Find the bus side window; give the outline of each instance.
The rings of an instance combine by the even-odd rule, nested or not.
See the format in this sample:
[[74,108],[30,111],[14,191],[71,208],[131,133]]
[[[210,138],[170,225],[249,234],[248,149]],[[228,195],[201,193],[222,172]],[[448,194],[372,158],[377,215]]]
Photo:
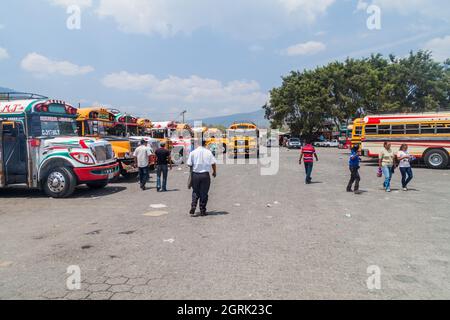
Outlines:
[[435,126],[432,124],[428,124],[422,123],[421,126],[421,134],[435,134]]
[[436,125],[437,127],[437,133],[440,134],[446,134],[450,133],[450,124],[438,124]]
[[377,126],[375,125],[370,125],[366,126],[366,127],[365,131],[367,135],[376,135],[378,133]]
[[406,134],[418,134],[420,133],[419,124],[408,124],[410,125],[406,125]]
[[380,125],[378,128],[378,134],[381,135],[391,135],[391,126],[389,125]]
[[402,135],[405,134],[405,126],[403,125],[393,125],[392,128],[392,134],[395,135],[400,135],[398,134]]

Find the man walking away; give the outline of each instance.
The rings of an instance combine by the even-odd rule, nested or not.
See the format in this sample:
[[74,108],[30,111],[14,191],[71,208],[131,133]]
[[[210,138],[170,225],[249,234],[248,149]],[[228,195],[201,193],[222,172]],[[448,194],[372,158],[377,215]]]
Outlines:
[[206,144],[206,141],[202,141],[202,145],[192,152],[191,152],[187,161],[187,165],[192,168],[192,189],[193,187],[192,201],[190,213],[193,217],[196,211],[198,202],[200,201],[200,206],[201,216],[207,216],[207,211],[208,195],[211,181],[210,174],[211,168],[215,179],[217,175],[216,160],[211,151],[205,148]]
[[152,153],[152,149],[147,146],[147,142],[145,140],[141,140],[141,144],[135,151],[133,155],[134,156],[138,166],[139,170],[140,186],[142,190],[146,190],[146,184],[149,178],[149,157],[150,157]]
[[351,174],[351,177],[349,183],[347,187],[347,192],[353,192],[352,189],[353,183],[355,183],[354,190],[355,194],[359,191],[360,177],[359,171],[360,167],[360,162],[361,160],[359,150],[360,146],[359,145],[355,145],[352,149],[349,161],[349,166]]
[[[171,171],[172,169],[172,164],[171,155],[170,151],[165,148],[166,144],[162,142],[159,149],[157,149],[155,153],[157,160],[157,192],[161,192],[159,191],[166,192],[167,190],[167,182],[169,166]],[[163,176],[162,185],[161,187],[161,175]]]
[[306,177],[305,183],[307,184],[311,184],[312,180],[311,174],[312,175],[314,160],[314,156],[317,162],[319,160],[315,149],[312,145],[310,141],[308,141],[305,146],[301,149],[301,153],[299,161],[300,166],[302,162],[303,159],[305,167]]

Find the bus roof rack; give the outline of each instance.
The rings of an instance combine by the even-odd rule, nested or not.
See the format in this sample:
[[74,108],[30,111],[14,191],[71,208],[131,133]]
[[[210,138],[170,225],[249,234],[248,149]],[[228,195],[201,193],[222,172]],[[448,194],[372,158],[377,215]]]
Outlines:
[[41,95],[32,93],[16,92],[0,92],[0,101],[22,100],[37,99],[48,99],[48,97]]

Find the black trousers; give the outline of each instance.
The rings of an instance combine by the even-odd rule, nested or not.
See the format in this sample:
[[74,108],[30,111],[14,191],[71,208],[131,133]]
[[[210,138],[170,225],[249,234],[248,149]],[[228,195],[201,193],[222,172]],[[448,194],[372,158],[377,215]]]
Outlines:
[[211,180],[210,175],[207,171],[206,173],[192,173],[192,186],[193,190],[192,199],[192,208],[195,210],[200,199],[200,209],[202,213],[206,213],[208,200],[208,195],[210,188]]
[[354,183],[355,183],[354,191],[359,191],[359,186],[361,178],[360,177],[359,171],[360,167],[350,167],[351,176],[347,189],[349,191],[351,190]]

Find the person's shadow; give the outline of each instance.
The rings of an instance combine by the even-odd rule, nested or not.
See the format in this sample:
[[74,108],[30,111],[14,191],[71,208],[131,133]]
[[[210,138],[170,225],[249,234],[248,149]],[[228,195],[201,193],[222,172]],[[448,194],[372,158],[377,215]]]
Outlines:
[[[228,215],[231,213],[224,211],[210,211],[212,212],[208,212],[206,217],[209,216],[215,217],[216,216],[221,216]],[[194,216],[195,217],[199,218],[204,217],[199,214]]]

